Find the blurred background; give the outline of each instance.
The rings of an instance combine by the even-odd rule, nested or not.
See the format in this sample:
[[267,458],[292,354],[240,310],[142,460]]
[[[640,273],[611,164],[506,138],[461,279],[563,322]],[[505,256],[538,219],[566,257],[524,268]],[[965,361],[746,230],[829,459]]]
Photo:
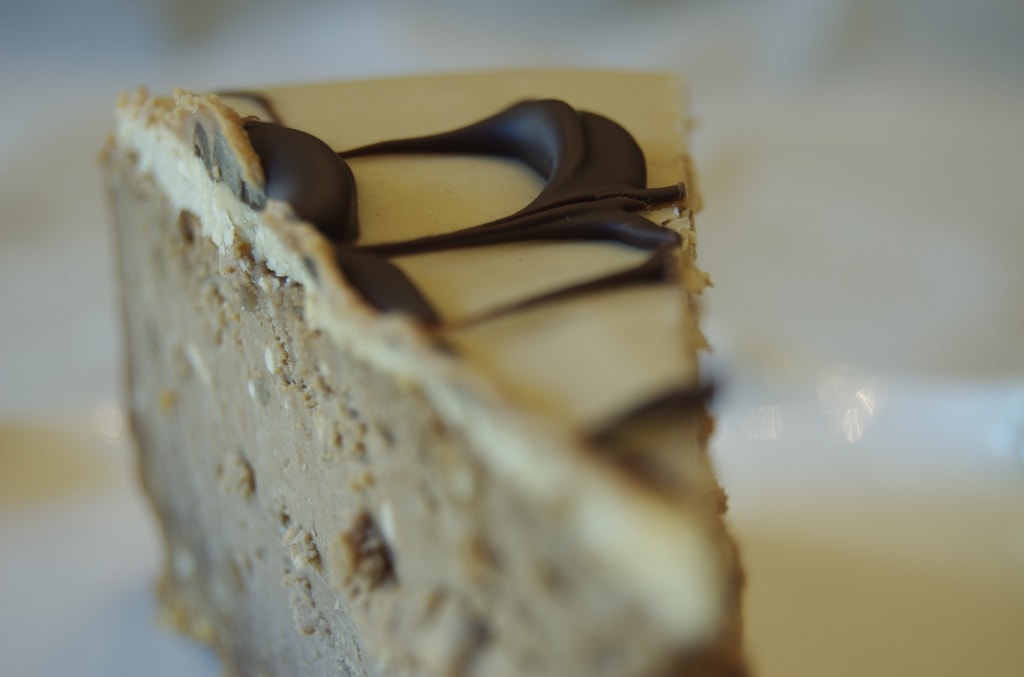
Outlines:
[[715,348],[707,367],[723,385],[713,451],[748,568],[748,643],[753,664],[761,675],[1024,675],[1024,264],[1024,216],[1018,201],[1024,185],[1024,5],[1017,0],[761,0],[670,0],[367,2],[41,0],[0,4],[0,576],[0,675],[217,675],[220,669],[209,654],[157,629],[149,589],[160,558],[153,524],[134,486],[122,415],[116,286],[104,199],[96,162],[118,93],[135,87],[204,89],[428,72],[525,67],[571,67],[669,70],[687,78],[695,126],[691,140],[706,206],[699,218],[700,262],[716,283],[705,297],[706,328]]

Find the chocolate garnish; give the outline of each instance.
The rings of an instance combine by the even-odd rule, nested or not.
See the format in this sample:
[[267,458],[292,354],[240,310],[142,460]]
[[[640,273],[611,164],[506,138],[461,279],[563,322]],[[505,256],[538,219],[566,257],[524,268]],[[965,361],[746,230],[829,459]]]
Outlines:
[[638,265],[621,271],[584,281],[546,293],[485,311],[467,319],[465,323],[470,324],[544,304],[629,285],[656,284],[675,280],[677,276],[676,260],[671,248],[660,248]]
[[523,101],[479,122],[440,134],[386,141],[339,152],[339,157],[352,158],[390,154],[455,154],[488,155],[518,159],[547,181],[537,197],[517,213],[480,225],[448,233],[399,242],[390,242],[360,247],[365,252],[387,257],[528,241],[551,240],[604,240],[654,252],[640,266],[485,312],[486,317],[616,286],[667,280],[676,260],[667,252],[682,241],[678,233],[653,223],[637,213],[654,205],[676,203],[686,197],[682,184],[652,189],[646,188],[646,164],[642,151],[629,132],[615,122],[594,113],[579,112],[560,100]]
[[[652,252],[640,265],[487,311],[469,320],[474,322],[539,304],[628,285],[668,283],[677,279],[680,234],[651,222],[638,213],[651,207],[677,205],[686,199],[685,184],[647,188],[644,153],[629,132],[612,120],[590,112],[580,112],[560,100],[523,101],[479,122],[438,134],[382,142],[336,152],[315,136],[284,126],[270,99],[256,92],[224,92],[228,95],[248,98],[260,105],[274,122],[247,120],[244,124],[266,175],[266,195],[289,202],[300,218],[310,222],[335,244],[335,259],[346,278],[367,302],[383,312],[403,312],[429,327],[441,323],[437,313],[418,288],[389,257],[525,241],[554,240],[603,240]],[[458,231],[397,242],[360,246],[355,180],[344,159],[388,154],[450,154],[485,155],[517,159],[545,179],[545,186],[531,203],[512,215]],[[682,385],[636,406],[586,434],[597,445],[612,443],[628,424],[669,412],[687,411],[704,405],[712,393],[711,385]],[[202,142],[197,135],[197,155],[205,158]]]
[[640,249],[651,250],[668,245],[678,245],[681,240],[678,233],[659,226],[636,213],[649,205],[635,198],[607,198],[578,204],[568,204],[537,213],[521,213],[467,229],[404,241],[363,246],[364,250],[387,256],[397,256],[525,241],[552,240],[592,240],[613,241]]
[[[647,189],[644,154],[627,130],[608,118],[590,112],[579,112],[560,100],[541,100],[520,102],[480,122],[439,134],[380,142],[336,153],[349,158],[390,154],[464,154],[508,157],[520,160],[546,180],[544,188],[531,203],[511,216],[451,233],[400,243],[387,243],[365,248],[387,256],[518,241],[545,239],[606,239],[645,249],[654,249],[677,235],[642,218],[623,216],[652,206],[675,203],[686,198],[683,184]],[[221,92],[223,96],[248,98],[263,108],[274,123],[249,120],[244,123],[267,175],[267,195],[290,202],[299,214],[336,242],[351,243],[359,237],[354,182],[347,164],[327,161],[328,146],[311,135],[284,127],[270,99],[258,92]]]
[[348,282],[372,305],[384,312],[405,312],[426,325],[436,325],[440,320],[430,304],[400,268],[389,261],[373,254],[348,247],[338,247],[335,252],[335,259]]
[[[380,142],[336,153],[314,136],[273,123],[250,120],[244,123],[266,174],[266,195],[289,202],[300,217],[312,223],[337,245],[355,243],[359,233],[355,183],[350,169],[342,159],[389,154],[467,154],[506,157],[520,160],[547,181],[536,199],[515,214],[480,225],[445,234],[362,247],[360,291],[380,310],[405,308],[413,285],[403,274],[399,285],[395,266],[385,264],[384,258],[443,250],[538,240],[605,240],[652,251],[679,244],[679,234],[650,222],[637,213],[654,205],[674,203],[686,198],[683,185],[647,189],[645,157],[632,136],[618,124],[595,113],[579,112],[560,100],[523,101],[477,123],[439,134]],[[614,274],[601,281],[590,281],[525,302],[530,305],[609,286],[652,280],[651,270],[662,270],[667,259],[658,254],[634,270]],[[260,94],[236,92],[230,95],[250,97],[276,118],[272,103]],[[414,306],[430,307],[421,293]],[[375,274],[373,255],[382,262]]]
[[620,434],[624,426],[629,423],[636,424],[647,420],[653,422],[660,418],[672,419],[682,413],[690,412],[697,408],[708,405],[715,395],[717,387],[711,382],[687,384],[665,390],[621,413],[617,417],[602,422],[586,434],[592,443],[614,445],[616,436]]
[[[692,419],[693,414],[700,411],[714,394],[711,384],[683,385],[665,391],[602,422],[582,436],[590,448],[601,458],[647,486],[673,497],[694,488],[691,463],[687,461],[685,449],[677,435],[680,430],[680,423],[689,419],[699,426],[701,421]],[[664,453],[665,449],[675,453]]]
[[[401,270],[385,258],[444,250],[540,240],[604,240],[654,252],[641,265],[529,299],[484,314],[490,316],[545,302],[623,285],[664,281],[674,275],[675,260],[670,251],[682,241],[678,233],[653,223],[637,213],[647,208],[682,201],[686,196],[683,184],[647,189],[644,153],[627,130],[606,117],[577,110],[559,100],[523,101],[479,122],[438,134],[386,141],[337,152],[313,135],[283,126],[271,100],[258,92],[221,92],[225,96],[246,97],[261,106],[273,122],[248,119],[243,123],[266,175],[266,196],[289,202],[300,218],[310,222],[339,247],[335,255],[343,271],[368,302],[383,311],[403,311],[430,325],[440,321],[429,302]],[[519,159],[547,181],[532,203],[510,216],[457,231],[404,241],[352,248],[359,235],[355,178],[344,159],[377,155],[423,153],[489,155]],[[195,153],[208,162],[209,144],[204,131],[196,126]],[[223,181],[238,182],[225,169],[215,170]],[[220,166],[221,147],[214,145],[215,163]]]
[[[555,100],[537,100],[518,103],[486,119],[462,128],[434,135],[387,141],[360,147],[339,153],[343,157],[391,154],[453,154],[488,155],[518,159],[546,180],[546,185],[535,199],[516,214],[529,214],[569,203],[619,196],[643,197],[646,193],[646,164],[642,151],[627,131],[616,123],[593,113],[579,112],[564,102]],[[683,198],[680,187],[654,192],[654,199],[664,202]]]
[[272,123],[251,120],[244,123],[244,127],[256,152],[260,158],[266,179],[265,193],[269,197],[289,202],[299,217],[312,223],[327,237],[337,243],[349,243],[357,240],[359,232],[355,181],[350,168],[326,143],[311,134]]

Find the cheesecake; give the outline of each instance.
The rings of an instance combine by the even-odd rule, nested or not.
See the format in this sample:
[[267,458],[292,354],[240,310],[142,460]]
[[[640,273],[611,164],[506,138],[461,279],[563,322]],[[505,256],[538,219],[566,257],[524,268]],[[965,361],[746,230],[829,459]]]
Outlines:
[[741,640],[741,567],[723,519],[727,501],[708,460],[710,383],[701,375],[697,298],[709,280],[697,266],[694,215],[701,204],[687,150],[684,94],[674,76],[638,73],[528,71],[416,77],[156,96],[142,90],[121,97],[102,163],[115,226],[124,326],[128,403],[141,480],[166,540],[166,564],[157,588],[166,622],[218,651],[227,675],[637,675],[747,675]]

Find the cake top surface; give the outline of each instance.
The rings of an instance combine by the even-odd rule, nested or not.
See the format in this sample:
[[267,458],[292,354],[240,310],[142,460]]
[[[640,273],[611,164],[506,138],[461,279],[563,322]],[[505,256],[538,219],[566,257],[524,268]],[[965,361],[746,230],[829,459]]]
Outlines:
[[[323,84],[222,94],[220,100],[246,118],[245,128],[258,151],[269,197],[278,190],[302,216],[304,202],[323,211],[324,194],[334,197],[336,217],[320,229],[338,245],[386,257],[411,285],[397,288],[396,299],[420,298],[404,309],[436,324],[440,339],[470,358],[517,398],[532,401],[559,418],[589,430],[638,403],[689,387],[695,381],[694,337],[675,278],[681,274],[681,237],[691,238],[681,94],[675,79],[662,75],[526,73],[356,82],[341,88]],[[295,187],[290,138],[277,139],[278,125],[308,133],[345,158],[339,176],[307,200]],[[363,275],[372,289],[362,290],[386,305],[392,270]],[[349,282],[356,286],[369,261],[340,262]],[[549,232],[565,219],[574,222],[575,232]],[[564,293],[589,284],[595,289],[586,293]],[[274,161],[282,144],[289,149],[280,163]],[[348,181],[346,192],[329,189]],[[276,123],[266,127],[253,119]]]

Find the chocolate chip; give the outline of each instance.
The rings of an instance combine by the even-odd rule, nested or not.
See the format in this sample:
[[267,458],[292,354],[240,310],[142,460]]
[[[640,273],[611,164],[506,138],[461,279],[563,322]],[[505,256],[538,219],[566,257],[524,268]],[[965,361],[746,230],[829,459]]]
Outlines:
[[201,159],[206,167],[209,174],[213,179],[213,166],[211,156],[208,136],[204,128],[200,123],[196,123],[193,136],[194,142],[194,152],[197,157]]
[[240,197],[243,203],[257,210],[262,210],[266,204],[266,195],[262,187],[257,186],[243,180],[241,184]]
[[303,262],[306,269],[309,274],[314,281],[319,281],[319,272],[315,262],[312,258],[308,256],[303,256]]
[[223,135],[219,133],[215,136],[213,155],[215,178],[228,186],[235,195],[241,196],[242,184],[241,171],[234,154]]

